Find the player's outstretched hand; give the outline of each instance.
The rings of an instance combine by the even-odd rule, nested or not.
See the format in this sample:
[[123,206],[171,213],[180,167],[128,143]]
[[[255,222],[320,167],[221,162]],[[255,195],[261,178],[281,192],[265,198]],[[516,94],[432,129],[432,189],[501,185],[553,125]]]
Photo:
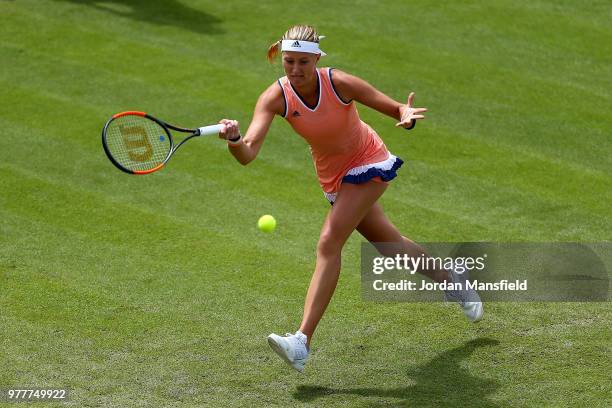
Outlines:
[[219,138],[226,140],[229,139],[235,139],[239,138],[240,132],[239,126],[239,122],[235,120],[221,119],[218,123],[225,125],[223,129],[219,133]]
[[397,127],[412,128],[414,124],[413,121],[426,118],[421,114],[428,110],[425,108],[414,108],[413,104],[415,92],[411,92],[408,97],[407,104],[400,107],[400,111],[401,117],[400,121],[396,125]]

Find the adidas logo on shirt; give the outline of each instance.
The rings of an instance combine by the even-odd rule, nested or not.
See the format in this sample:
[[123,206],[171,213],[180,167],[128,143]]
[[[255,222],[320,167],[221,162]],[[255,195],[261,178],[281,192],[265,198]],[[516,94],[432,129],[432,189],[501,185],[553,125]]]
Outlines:
[[302,115],[296,110],[296,112],[295,110],[292,114],[292,117],[298,117]]
[[301,48],[301,46],[299,42],[300,41],[296,41],[290,46],[292,47]]

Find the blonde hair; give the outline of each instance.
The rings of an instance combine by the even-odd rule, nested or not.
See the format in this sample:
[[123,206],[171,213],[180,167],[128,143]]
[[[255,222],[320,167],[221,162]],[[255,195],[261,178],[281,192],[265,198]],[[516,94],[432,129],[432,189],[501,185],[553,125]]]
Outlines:
[[268,49],[267,54],[268,61],[272,63],[274,59],[279,52],[282,39],[283,40],[297,40],[313,42],[319,43],[320,38],[315,28],[309,25],[294,25],[287,30],[281,39],[272,44]]

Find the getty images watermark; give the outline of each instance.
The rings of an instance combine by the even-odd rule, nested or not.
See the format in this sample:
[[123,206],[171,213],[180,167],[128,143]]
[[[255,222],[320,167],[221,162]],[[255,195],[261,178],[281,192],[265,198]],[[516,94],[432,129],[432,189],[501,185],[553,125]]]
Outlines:
[[[394,243],[363,243],[362,248],[362,295],[365,300],[380,301],[397,301],[418,302],[443,300],[444,291],[466,291],[472,289],[478,291],[483,301],[608,301],[609,295],[610,271],[612,267],[612,243],[500,243],[479,242],[475,243],[427,243],[421,245],[427,255],[422,253],[411,256],[405,253],[402,246]],[[448,276],[447,271],[454,271],[454,279],[439,279]]]
[[423,254],[413,257],[406,254],[397,254],[393,257],[379,256],[372,259],[372,274],[381,275],[385,272],[394,271],[401,271],[413,275],[420,271],[453,271],[459,276],[463,275],[467,278],[457,282],[450,280],[439,282],[423,279],[418,280],[401,279],[397,281],[387,281],[381,277],[373,281],[373,289],[377,291],[392,290],[422,291],[443,290],[509,290],[519,290],[526,291],[528,287],[528,279],[510,281],[506,278],[495,282],[484,282],[477,279],[470,279],[466,276],[474,271],[485,271],[487,254],[477,258],[469,257],[437,257],[427,256]]

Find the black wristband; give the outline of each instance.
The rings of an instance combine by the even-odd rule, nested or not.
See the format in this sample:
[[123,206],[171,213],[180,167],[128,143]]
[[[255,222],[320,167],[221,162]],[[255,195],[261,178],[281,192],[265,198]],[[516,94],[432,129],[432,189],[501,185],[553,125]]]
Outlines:
[[238,142],[241,138],[242,136],[239,134],[237,138],[233,139],[226,139],[229,141],[233,143]]
[[404,128],[405,130],[409,130],[413,129],[416,125],[416,119],[413,119],[412,123],[410,127]]

